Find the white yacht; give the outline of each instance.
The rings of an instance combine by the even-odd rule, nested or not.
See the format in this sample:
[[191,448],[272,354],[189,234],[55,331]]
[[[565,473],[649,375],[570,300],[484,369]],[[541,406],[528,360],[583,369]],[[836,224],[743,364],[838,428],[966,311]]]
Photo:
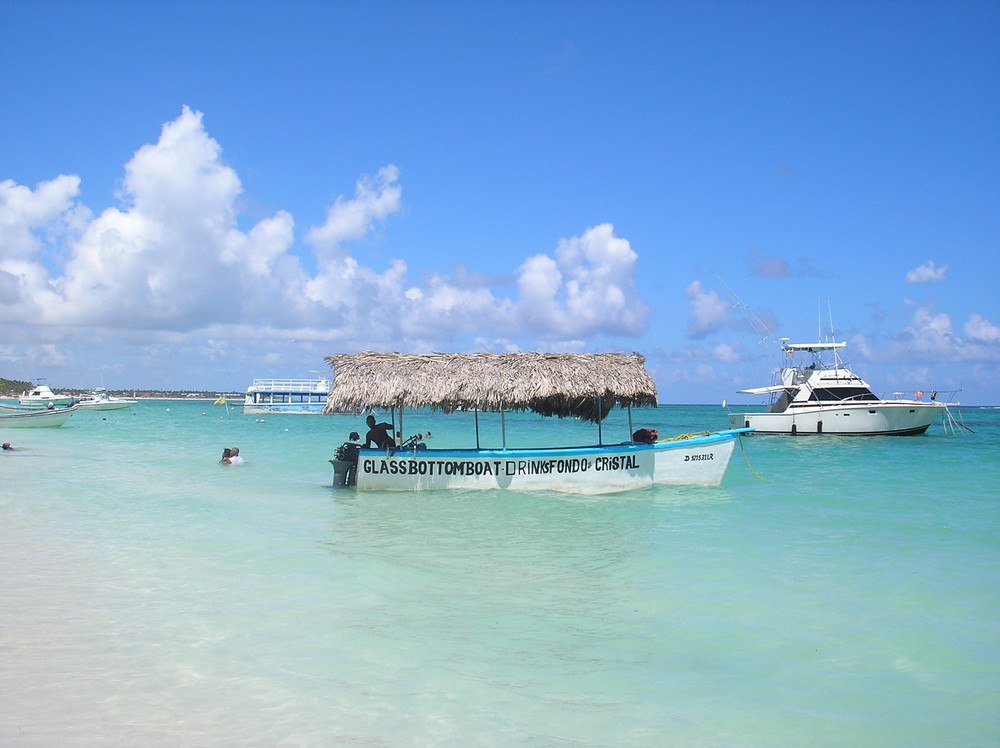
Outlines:
[[[770,403],[765,412],[729,413],[729,423],[732,428],[749,427],[762,434],[909,435],[923,434],[942,412],[947,412],[947,404],[938,398],[938,392],[925,393],[919,390],[909,398],[903,393],[895,393],[890,400],[873,393],[868,383],[853,373],[841,359],[839,352],[847,346],[846,342],[833,342],[789,344],[784,337],[780,342],[783,361],[788,362],[776,372],[777,381],[769,386],[740,390],[741,394],[768,395]],[[796,365],[793,360],[797,354],[809,354],[809,360]]]
[[79,408],[87,410],[117,410],[128,409],[138,401],[132,399],[119,397],[111,394],[104,388],[97,388],[88,396],[81,399],[76,403]]
[[44,379],[33,380],[36,384],[30,391],[23,393],[18,400],[20,405],[35,408],[44,408],[50,405],[61,407],[66,407],[72,405],[75,400],[74,395],[64,394],[56,395],[46,383]]

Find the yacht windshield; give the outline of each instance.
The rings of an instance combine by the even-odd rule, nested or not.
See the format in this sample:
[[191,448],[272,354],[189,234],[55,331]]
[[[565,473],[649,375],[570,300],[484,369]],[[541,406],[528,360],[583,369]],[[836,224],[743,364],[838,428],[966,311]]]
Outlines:
[[836,388],[816,388],[812,390],[809,396],[809,401],[832,402],[838,402],[844,400],[867,401],[878,400],[878,397],[866,388],[860,387],[838,387]]

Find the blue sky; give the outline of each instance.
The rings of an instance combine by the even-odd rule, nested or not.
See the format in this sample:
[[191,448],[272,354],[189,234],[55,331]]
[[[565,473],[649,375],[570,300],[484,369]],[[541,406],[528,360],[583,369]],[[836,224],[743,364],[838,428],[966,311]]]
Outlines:
[[993,2],[92,2],[0,2],[0,377],[45,378],[55,387],[88,386],[243,390],[254,377],[308,377],[332,353],[359,351],[638,351],[645,355],[663,403],[755,402],[736,390],[769,383],[773,350],[748,328],[733,293],[777,334],[805,343],[831,332],[848,343],[849,362],[878,391],[963,388],[962,403],[1000,405],[1000,4]]

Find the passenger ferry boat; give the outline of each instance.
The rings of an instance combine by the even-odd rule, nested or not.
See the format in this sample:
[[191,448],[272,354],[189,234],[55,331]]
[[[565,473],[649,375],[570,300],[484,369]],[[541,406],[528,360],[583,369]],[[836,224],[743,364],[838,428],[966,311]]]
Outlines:
[[246,392],[242,412],[246,414],[267,414],[280,413],[303,414],[321,414],[326,405],[331,383],[329,378],[322,376],[316,379],[254,379],[251,385]]

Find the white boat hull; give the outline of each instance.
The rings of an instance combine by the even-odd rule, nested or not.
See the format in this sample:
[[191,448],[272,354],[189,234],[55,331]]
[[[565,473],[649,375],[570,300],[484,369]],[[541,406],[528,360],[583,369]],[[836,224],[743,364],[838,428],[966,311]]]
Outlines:
[[545,490],[584,494],[614,493],[654,485],[718,485],[724,476],[741,429],[648,444],[632,444],[562,448],[473,450],[446,450],[432,449],[389,452],[372,449],[360,449],[355,481],[358,490],[407,491],[453,489],[477,490],[504,489],[528,491]]
[[922,435],[945,408],[944,403],[909,401],[879,401],[850,406],[794,407],[782,413],[736,413],[728,415],[731,428],[747,427],[754,429],[754,433],[765,434],[901,435]]
[[82,410],[97,411],[122,410],[130,408],[136,401],[128,400],[115,400],[93,401],[84,400],[76,402],[76,407]]
[[0,428],[23,427],[60,427],[76,412],[76,407],[60,408],[54,410],[36,409],[22,410],[5,406],[0,412]]
[[281,403],[266,405],[243,404],[242,409],[242,413],[250,415],[277,414],[322,414],[325,401],[322,403],[311,404],[291,403]]

